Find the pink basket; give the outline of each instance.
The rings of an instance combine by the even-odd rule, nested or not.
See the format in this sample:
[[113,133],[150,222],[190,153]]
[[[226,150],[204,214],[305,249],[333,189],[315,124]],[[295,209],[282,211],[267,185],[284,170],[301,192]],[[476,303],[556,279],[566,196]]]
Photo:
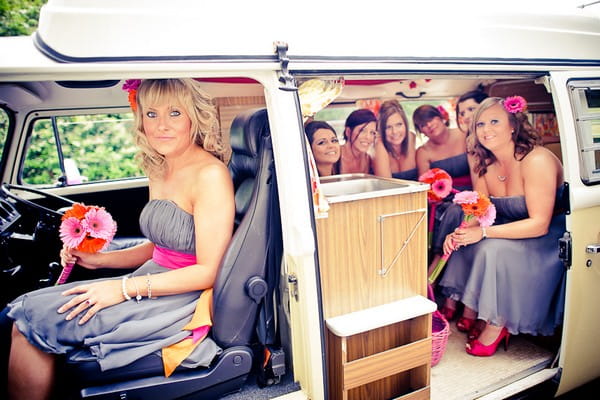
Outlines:
[[431,365],[432,367],[438,364],[442,357],[445,351],[449,335],[450,335],[450,327],[448,322],[438,310],[432,313],[432,358]]

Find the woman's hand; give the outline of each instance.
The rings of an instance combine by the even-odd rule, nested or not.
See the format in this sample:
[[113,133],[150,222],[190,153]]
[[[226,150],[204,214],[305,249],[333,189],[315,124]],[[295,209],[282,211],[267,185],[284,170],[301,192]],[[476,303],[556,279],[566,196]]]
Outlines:
[[454,233],[452,233],[447,235],[444,241],[443,246],[443,251],[446,255],[451,253],[457,249],[458,249],[459,245],[454,241],[453,237]]
[[73,298],[66,303],[57,310],[61,314],[69,311],[65,318],[67,320],[71,320],[81,313],[84,313],[78,322],[81,325],[85,323],[96,314],[100,310],[122,302],[124,300],[120,280],[108,280],[76,286],[63,292],[62,295],[70,295],[77,294]]
[[444,252],[447,249],[453,251],[462,246],[466,246],[475,243],[479,242],[483,237],[483,231],[481,227],[477,226],[473,226],[471,227],[458,228],[451,234],[447,235],[446,239],[444,243]]
[[61,264],[63,267],[69,264],[77,264],[92,270],[96,269],[101,268],[100,260],[102,257],[102,253],[89,253],[83,252],[70,248],[65,245],[60,252]]

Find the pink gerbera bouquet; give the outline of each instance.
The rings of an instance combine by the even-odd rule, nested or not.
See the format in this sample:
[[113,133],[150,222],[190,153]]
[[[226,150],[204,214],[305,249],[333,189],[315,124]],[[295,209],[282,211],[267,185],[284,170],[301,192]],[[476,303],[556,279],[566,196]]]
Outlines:
[[433,168],[422,174],[418,179],[419,181],[425,183],[430,184],[430,189],[428,192],[428,200],[431,202],[439,202],[452,193],[452,178],[445,170],[438,168]]
[[431,246],[433,235],[434,222],[437,205],[440,202],[450,194],[457,191],[452,187],[453,183],[452,178],[445,170],[438,168],[432,168],[427,171],[418,178],[419,181],[430,185],[430,188],[427,194],[430,205],[430,211],[428,223],[428,245]]
[[[494,205],[488,197],[476,191],[463,191],[458,193],[454,197],[453,202],[460,205],[464,213],[464,217],[459,227],[462,228],[466,227],[472,220],[476,219],[480,227],[486,227],[490,226],[494,223],[496,216],[496,209]],[[438,278],[446,263],[452,253],[442,255],[428,279],[431,285]]]
[[[61,239],[67,247],[81,251],[90,253],[94,253],[105,249],[113,238],[116,232],[117,227],[116,223],[108,212],[103,207],[93,206],[87,206],[76,202],[70,209],[66,211],[62,217],[62,222],[59,229]],[[73,264],[68,264],[63,269],[56,283],[61,284],[65,283],[73,267]]]

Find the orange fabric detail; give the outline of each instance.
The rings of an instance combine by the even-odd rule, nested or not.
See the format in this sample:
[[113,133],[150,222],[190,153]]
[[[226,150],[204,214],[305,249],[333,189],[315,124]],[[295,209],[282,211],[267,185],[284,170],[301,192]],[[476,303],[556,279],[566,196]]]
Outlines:
[[[194,341],[191,336],[179,342],[166,347],[162,349],[162,357],[165,377],[169,377],[173,372],[193,351],[197,346],[208,335],[208,329],[206,329],[204,334],[199,340]],[[201,327],[212,326],[211,313],[212,298],[213,290],[211,288],[203,291],[196,305],[195,311],[191,321],[181,329],[192,331]]]

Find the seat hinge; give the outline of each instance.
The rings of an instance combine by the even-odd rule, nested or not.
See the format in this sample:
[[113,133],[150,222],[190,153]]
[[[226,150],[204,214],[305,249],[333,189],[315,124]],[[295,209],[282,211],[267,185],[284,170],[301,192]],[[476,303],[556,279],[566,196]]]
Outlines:
[[281,68],[279,72],[279,81],[283,84],[280,87],[281,90],[288,91],[297,91],[297,86],[294,77],[290,74],[288,70],[289,58],[287,54],[288,44],[280,41],[274,42],[275,51],[277,55]]
[[559,259],[564,263],[565,269],[570,270],[572,263],[572,240],[570,232],[566,231],[560,239],[559,237]]

